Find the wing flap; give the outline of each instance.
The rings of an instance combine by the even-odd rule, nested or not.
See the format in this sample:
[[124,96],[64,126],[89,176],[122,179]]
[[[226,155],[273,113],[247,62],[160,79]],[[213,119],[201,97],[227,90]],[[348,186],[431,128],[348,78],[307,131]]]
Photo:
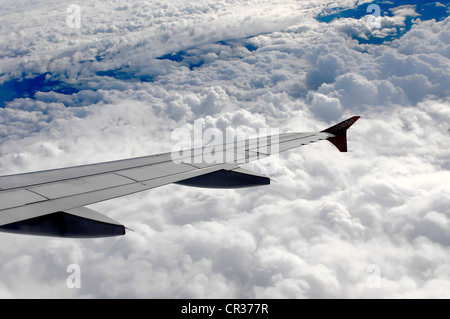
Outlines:
[[101,189],[104,189],[133,183],[133,181],[128,178],[111,173],[107,174],[97,175],[87,177],[40,185],[27,188],[34,193],[43,196],[47,199],[54,199],[84,193]]
[[166,162],[147,166],[125,170],[117,171],[116,173],[122,176],[124,176],[136,181],[143,181],[160,178],[161,177],[188,172],[197,169],[194,167],[182,163]]
[[114,161],[56,169],[43,171],[33,172],[2,176],[0,178],[0,190],[6,190],[16,188],[26,187],[48,183],[56,182],[90,176],[110,173],[122,170],[147,166],[165,162],[171,162],[171,153],[160,154],[148,156]]
[[0,211],[4,209],[8,209],[9,208],[41,201],[47,200],[47,198],[32,192],[25,189],[15,189],[17,190],[6,191],[0,192]]
[[295,148],[322,140],[329,138],[332,134],[324,133],[308,133],[306,134],[291,135],[287,138],[282,140],[279,144],[279,151],[277,152],[282,152]]

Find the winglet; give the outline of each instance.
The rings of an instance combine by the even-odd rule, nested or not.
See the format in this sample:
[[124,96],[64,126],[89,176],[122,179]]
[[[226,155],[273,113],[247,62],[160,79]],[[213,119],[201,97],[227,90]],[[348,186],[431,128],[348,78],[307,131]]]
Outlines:
[[346,133],[347,129],[355,123],[360,117],[361,116],[354,116],[342,122],[341,122],[322,131],[320,132],[324,132],[329,133],[335,135],[327,138],[327,140],[337,147],[339,151],[343,152],[347,152],[347,142]]

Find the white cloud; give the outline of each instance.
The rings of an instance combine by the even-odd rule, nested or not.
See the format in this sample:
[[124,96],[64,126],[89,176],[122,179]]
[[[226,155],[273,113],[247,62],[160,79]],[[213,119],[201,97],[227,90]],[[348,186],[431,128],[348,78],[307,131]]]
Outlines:
[[401,5],[401,6],[390,9],[395,16],[401,16],[416,17],[421,15],[416,12],[416,5]]

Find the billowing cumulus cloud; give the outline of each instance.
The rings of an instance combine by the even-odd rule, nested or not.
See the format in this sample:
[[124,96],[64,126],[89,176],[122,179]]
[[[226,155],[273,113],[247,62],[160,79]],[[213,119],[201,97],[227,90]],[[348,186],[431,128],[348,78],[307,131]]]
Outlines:
[[[170,151],[174,144],[170,137],[175,128],[193,129],[194,120],[201,120],[203,127],[236,132],[251,128],[279,128],[281,132],[322,130],[337,121],[353,115],[363,116],[349,131],[349,153],[340,153],[329,143],[321,142],[284,153],[275,160],[268,158],[247,167],[271,174],[271,186],[234,190],[212,190],[170,185],[91,206],[133,229],[121,238],[86,240],[59,239],[1,234],[0,261],[0,297],[89,298],[282,298],[447,297],[450,291],[449,278],[450,178],[450,63],[450,18],[426,20],[419,6],[381,7],[380,26],[372,29],[364,18],[341,17],[322,23],[312,17],[321,12],[331,13],[354,6],[356,1],[338,1],[331,7],[324,1],[177,2],[105,1],[96,4],[79,0],[80,28],[70,28],[67,23],[69,2],[49,1],[43,3],[18,0],[2,6],[0,65],[0,174],[7,174],[125,158]],[[68,288],[71,264],[79,265],[81,288]],[[405,31],[401,37],[395,37],[399,29]]]

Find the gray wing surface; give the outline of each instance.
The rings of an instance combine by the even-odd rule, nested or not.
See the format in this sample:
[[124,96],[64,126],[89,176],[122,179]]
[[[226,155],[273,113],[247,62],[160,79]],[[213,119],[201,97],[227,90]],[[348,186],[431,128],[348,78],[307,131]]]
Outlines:
[[[184,152],[174,160],[174,153],[168,153],[108,162],[0,177],[0,231],[24,234],[65,237],[86,238],[125,235],[125,227],[119,223],[100,213],[94,211],[84,206],[99,202],[147,190],[172,183],[190,186],[216,188],[236,188],[270,184],[270,178],[243,169],[240,165],[277,153],[325,139],[338,138],[339,132],[332,133],[323,131],[308,133],[292,133],[256,138],[214,147],[209,146]],[[205,161],[205,153],[214,155],[214,161]]]

